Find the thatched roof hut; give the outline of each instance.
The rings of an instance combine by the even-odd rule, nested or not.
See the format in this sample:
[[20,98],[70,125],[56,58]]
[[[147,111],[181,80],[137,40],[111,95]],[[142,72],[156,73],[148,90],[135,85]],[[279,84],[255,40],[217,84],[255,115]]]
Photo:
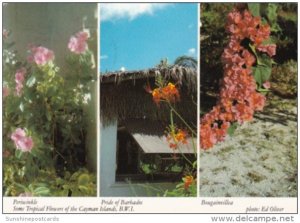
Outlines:
[[178,66],[174,66],[169,68],[155,68],[137,71],[111,72],[100,75],[100,99],[101,121],[103,125],[106,125],[113,121],[118,120],[118,122],[126,122],[126,120],[139,119],[169,123],[170,115],[169,109],[162,103],[159,107],[153,102],[152,95],[146,92],[145,88],[148,84],[152,89],[155,88],[155,78],[160,75],[166,80],[176,84],[179,89],[181,100],[175,105],[176,109],[183,117],[187,122],[192,123],[194,127],[197,122],[197,72],[195,69]]
[[[100,161],[100,168],[101,172],[100,177],[100,192],[101,196],[127,196],[131,195],[134,187],[135,195],[139,193],[139,196],[149,196],[147,190],[138,186],[134,186],[124,183],[124,179],[137,180],[142,180],[146,175],[142,174],[141,167],[142,163],[151,163],[156,165],[159,170],[172,162],[174,153],[184,153],[188,156],[194,157],[194,144],[196,136],[192,135],[188,140],[187,144],[183,145],[176,151],[171,150],[165,136],[166,128],[170,123],[170,109],[163,103],[158,107],[154,102],[150,93],[146,92],[145,87],[149,85],[153,90],[155,87],[155,81],[156,77],[161,76],[168,81],[174,83],[178,87],[181,99],[179,102],[174,105],[176,109],[189,124],[196,129],[197,117],[197,73],[195,69],[177,66],[169,68],[156,68],[138,71],[113,72],[101,74],[100,79],[100,114],[101,118],[100,129],[100,146],[101,150]],[[171,172],[164,176],[163,184],[159,184],[159,187],[169,189],[174,187],[174,183],[168,184]],[[151,175],[152,180],[157,179],[162,176],[160,171],[156,174]],[[176,124],[181,127],[182,122],[177,118]]]

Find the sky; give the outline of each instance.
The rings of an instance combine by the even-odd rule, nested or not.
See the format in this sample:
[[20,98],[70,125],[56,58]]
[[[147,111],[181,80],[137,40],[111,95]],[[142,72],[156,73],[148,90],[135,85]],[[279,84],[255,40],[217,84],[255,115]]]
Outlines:
[[161,59],[167,58],[169,63],[173,63],[177,57],[184,55],[192,56],[197,58],[197,35],[198,31],[197,22],[198,18],[197,13],[197,4],[187,3],[168,4],[156,3],[134,3],[126,4],[122,3],[116,4],[100,4],[100,72],[114,71],[137,70],[151,68],[158,64]]

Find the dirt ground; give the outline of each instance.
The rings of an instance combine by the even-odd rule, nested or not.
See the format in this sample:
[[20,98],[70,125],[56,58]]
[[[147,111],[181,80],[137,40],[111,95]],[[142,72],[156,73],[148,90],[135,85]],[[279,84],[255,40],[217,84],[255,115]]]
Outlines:
[[256,113],[253,121],[242,125],[237,128],[233,136],[227,136],[224,142],[218,144],[213,148],[207,151],[201,151],[200,156],[200,196],[205,197],[293,197],[297,196],[297,103],[296,99],[284,99],[277,96],[272,96],[272,99],[268,99],[268,103],[263,112]]

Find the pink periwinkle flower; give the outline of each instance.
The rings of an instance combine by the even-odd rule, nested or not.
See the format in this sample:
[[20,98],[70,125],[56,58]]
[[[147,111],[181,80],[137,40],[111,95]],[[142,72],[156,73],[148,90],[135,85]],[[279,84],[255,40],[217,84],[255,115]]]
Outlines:
[[16,90],[16,94],[19,96],[21,96],[21,92],[23,88],[23,83],[25,79],[26,70],[23,66],[23,68],[17,70],[16,74],[15,74]]
[[26,134],[24,130],[20,128],[17,128],[13,134],[12,132],[11,138],[13,141],[17,141],[22,139],[22,138],[26,137]]
[[23,83],[25,78],[26,70],[24,67],[22,68],[17,70],[15,76],[15,82],[18,83]]
[[42,66],[53,60],[54,60],[54,53],[53,51],[41,46],[37,47],[36,46],[32,46],[30,49],[30,53],[31,53],[27,58],[29,62],[33,63],[33,62],[37,64]]
[[86,42],[89,37],[89,36],[88,32],[82,31],[74,35],[76,36],[71,36],[70,41],[69,39],[68,47],[70,50],[72,52],[76,54],[81,54],[85,52],[88,48],[87,42]]
[[16,95],[20,97],[22,94],[23,84],[17,84],[16,87]]
[[31,137],[24,137],[23,139],[18,141],[17,144],[17,145],[21,151],[22,150],[24,152],[30,152],[32,150],[34,143],[33,145],[33,141]]
[[23,152],[30,152],[32,149],[34,145],[33,141],[31,137],[27,137],[25,131],[23,129],[19,128],[18,127],[15,131],[15,132],[12,133],[11,138],[14,142],[17,149],[21,150]]

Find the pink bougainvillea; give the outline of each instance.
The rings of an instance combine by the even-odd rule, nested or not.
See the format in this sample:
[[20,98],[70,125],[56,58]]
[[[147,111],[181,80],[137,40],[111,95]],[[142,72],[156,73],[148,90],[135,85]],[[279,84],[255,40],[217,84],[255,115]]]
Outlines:
[[258,46],[258,47],[257,49],[262,52],[266,52],[269,56],[274,56],[276,53],[276,45],[274,44],[271,44],[267,45],[262,45]]
[[23,85],[25,78],[26,73],[26,69],[24,67],[22,68],[21,68],[17,70],[15,75],[16,89],[16,94],[19,96],[21,96],[23,87]]
[[27,59],[31,63],[35,63],[42,66],[53,60],[54,60],[54,53],[53,51],[41,46],[37,47],[35,46],[31,46],[30,49],[30,54]]
[[88,32],[82,31],[77,33],[76,32],[75,36],[71,36],[70,41],[69,39],[68,47],[70,50],[72,52],[76,54],[81,54],[85,52],[88,48],[88,46],[87,42],[86,42],[89,37],[89,36]]
[[[220,98],[216,106],[208,113],[201,118],[200,133],[200,143],[202,149],[208,149],[218,142],[223,141],[231,124],[235,122],[242,123],[253,119],[254,112],[262,110],[265,104],[266,97],[256,90],[256,82],[252,72],[252,66],[256,63],[256,58],[242,43],[246,38],[254,46],[256,50],[266,53],[270,56],[275,55],[276,45],[274,44],[263,45],[263,42],[269,38],[270,32],[270,27],[266,24],[262,24],[260,17],[253,17],[250,12],[246,10],[242,11],[235,10],[228,15],[226,29],[231,34],[229,42],[223,53],[222,58],[224,73],[224,77],[221,84]],[[263,85],[264,88],[270,88],[269,82],[265,82]]]
[[34,144],[32,138],[27,136],[26,137],[26,132],[22,129],[21,128],[17,128],[11,135],[11,139],[14,141],[16,148],[24,152],[30,152],[32,149]]

